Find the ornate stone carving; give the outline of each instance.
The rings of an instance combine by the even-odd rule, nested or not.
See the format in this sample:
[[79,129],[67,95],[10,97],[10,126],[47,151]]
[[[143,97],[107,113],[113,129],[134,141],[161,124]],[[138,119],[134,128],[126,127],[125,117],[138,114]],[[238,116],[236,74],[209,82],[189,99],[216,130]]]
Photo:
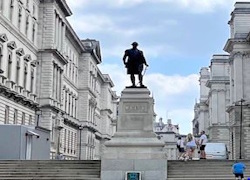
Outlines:
[[3,42],[7,42],[8,40],[7,36],[5,35],[7,34],[0,34],[0,41]]
[[28,54],[24,56],[24,60],[27,62],[31,61],[31,56],[32,55]]
[[36,66],[38,63],[38,61],[37,60],[33,60],[31,63],[31,66],[36,67]]
[[25,54],[23,48],[20,48],[16,50],[16,54],[20,55],[18,56],[23,56]]
[[17,47],[15,41],[10,41],[7,45],[11,50],[18,48]]

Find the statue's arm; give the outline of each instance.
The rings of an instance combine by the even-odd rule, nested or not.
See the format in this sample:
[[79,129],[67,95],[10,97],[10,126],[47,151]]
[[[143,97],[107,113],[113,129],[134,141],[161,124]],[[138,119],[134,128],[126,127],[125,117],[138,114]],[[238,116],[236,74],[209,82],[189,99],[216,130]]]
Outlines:
[[128,55],[126,50],[123,57],[123,61],[126,66],[126,59]]
[[141,54],[143,62],[146,66],[149,66],[147,63],[142,51],[141,50]]

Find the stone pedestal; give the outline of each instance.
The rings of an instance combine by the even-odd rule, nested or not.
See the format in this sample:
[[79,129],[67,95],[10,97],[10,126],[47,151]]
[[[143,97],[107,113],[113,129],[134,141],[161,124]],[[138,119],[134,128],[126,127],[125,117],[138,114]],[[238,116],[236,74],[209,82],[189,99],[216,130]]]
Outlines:
[[119,113],[117,125],[117,131],[114,135],[111,140],[105,143],[106,148],[102,157],[102,180],[124,180],[125,178],[126,171],[140,171],[142,174],[143,180],[166,180],[167,162],[166,157],[163,151],[164,143],[158,139],[153,131],[154,105],[154,101],[152,97],[150,97],[150,91],[146,88],[126,88],[122,92],[119,104]]

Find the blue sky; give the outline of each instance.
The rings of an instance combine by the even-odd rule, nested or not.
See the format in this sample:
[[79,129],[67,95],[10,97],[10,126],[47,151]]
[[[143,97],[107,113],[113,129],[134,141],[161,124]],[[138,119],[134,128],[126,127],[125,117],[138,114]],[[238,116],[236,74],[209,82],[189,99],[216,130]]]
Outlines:
[[102,56],[102,63],[99,67],[103,73],[108,73],[111,77],[115,85],[114,89],[119,96],[125,86],[130,85],[130,81],[122,62],[122,57],[125,49],[131,48],[131,43],[136,40],[139,44],[138,48],[144,51],[145,56],[149,65],[144,80],[144,84],[148,86],[154,97],[155,101],[155,111],[157,115],[157,121],[161,116],[166,123],[168,117],[171,119],[173,124],[179,124],[180,128],[180,133],[185,134],[191,132],[195,99],[199,99],[199,72],[202,67],[206,67],[210,65],[210,60],[213,54],[225,54],[223,48],[229,36],[229,29],[228,22],[230,18],[230,14],[234,7],[235,0],[66,0],[73,13],[73,15],[68,19],[78,35],[82,40],[86,38],[100,40]]

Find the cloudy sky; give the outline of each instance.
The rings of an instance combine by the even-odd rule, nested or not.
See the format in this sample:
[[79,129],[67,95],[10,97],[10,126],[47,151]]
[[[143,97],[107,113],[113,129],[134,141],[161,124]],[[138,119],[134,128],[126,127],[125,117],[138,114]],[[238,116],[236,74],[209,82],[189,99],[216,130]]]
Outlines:
[[108,73],[111,77],[115,85],[114,89],[119,96],[125,86],[130,85],[130,81],[122,62],[122,57],[125,49],[130,48],[133,41],[139,42],[139,49],[143,50],[149,66],[144,79],[144,84],[148,86],[154,97],[155,101],[155,111],[157,115],[157,121],[161,116],[166,123],[168,118],[172,119],[172,124],[179,124],[180,128],[180,133],[185,134],[191,132],[192,127],[191,123],[193,118],[193,109],[196,98],[199,102],[199,72],[202,67],[206,67],[210,65],[210,60],[213,54],[225,54],[223,48],[229,36],[229,27],[227,23],[230,18],[230,14],[234,6],[235,0],[66,0],[73,13],[73,15],[68,19],[78,35],[82,40],[86,38],[100,40],[102,56],[102,63],[99,67],[103,73]]

